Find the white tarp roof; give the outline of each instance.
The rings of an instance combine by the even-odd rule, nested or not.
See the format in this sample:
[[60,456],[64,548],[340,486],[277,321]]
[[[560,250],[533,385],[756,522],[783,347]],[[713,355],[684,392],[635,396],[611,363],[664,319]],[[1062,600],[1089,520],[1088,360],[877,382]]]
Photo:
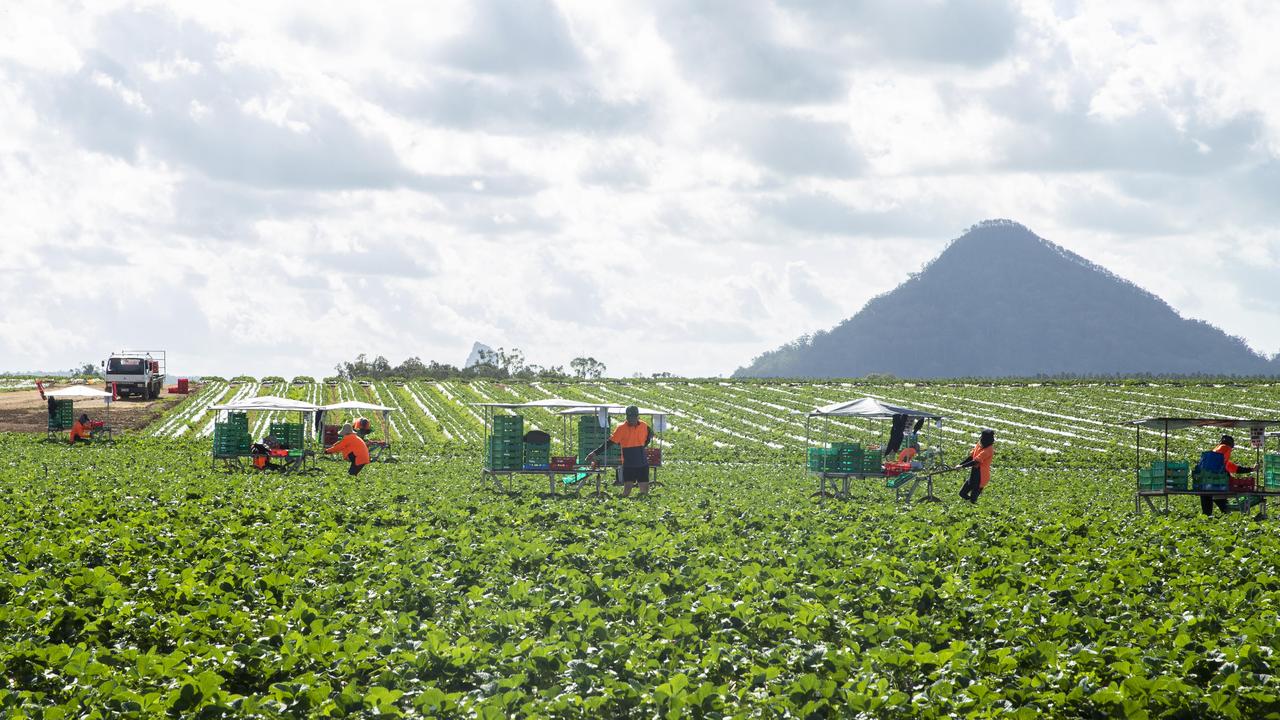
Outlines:
[[209,408],[210,411],[287,411],[314,412],[321,408],[311,403],[285,398],[269,396],[261,396],[248,398]]
[[[558,414],[574,416],[598,414],[601,409],[605,410],[610,416],[619,415],[625,415],[626,406],[618,405],[587,405],[582,407],[576,407],[564,410]],[[643,408],[639,408],[639,414],[657,417],[669,414],[663,411]]]
[[896,415],[903,415],[919,418],[939,419],[941,416],[933,413],[885,404],[874,398],[867,397],[862,399],[839,402],[815,409],[808,413],[810,417],[822,416],[857,417],[883,419],[889,419]]
[[327,411],[334,410],[361,410],[385,412],[395,411],[397,408],[393,408],[366,402],[358,401],[347,401],[323,406],[318,409]]
[[595,408],[599,405],[579,401],[556,398],[550,398],[519,403],[476,403],[476,406],[508,409],[529,408],[560,409],[565,408]]
[[112,393],[81,385],[75,386],[45,392],[45,396],[62,399],[111,399]]

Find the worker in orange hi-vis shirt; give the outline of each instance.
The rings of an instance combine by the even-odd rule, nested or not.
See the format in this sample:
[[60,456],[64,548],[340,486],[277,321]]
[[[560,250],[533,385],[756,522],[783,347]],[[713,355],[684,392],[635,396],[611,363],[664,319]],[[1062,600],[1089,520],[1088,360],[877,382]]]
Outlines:
[[[652,428],[639,419],[639,409],[635,406],[628,406],[625,412],[626,420],[615,429],[609,440],[621,448],[622,453],[623,497],[629,497],[634,486],[639,486],[639,495],[646,495],[649,491],[649,463],[645,448],[651,443],[653,436]],[[588,455],[593,458],[599,448]]]
[[88,414],[82,414],[79,419],[74,422],[69,434],[69,443],[74,444],[78,442],[91,442],[90,420]]
[[338,453],[347,458],[351,463],[348,474],[354,476],[358,475],[365,465],[370,464],[370,456],[367,445],[361,437],[354,432],[350,423],[346,423],[339,431],[339,441],[323,451],[327,454]]
[[968,467],[972,468],[970,475],[959,493],[960,497],[976,505],[978,497],[990,480],[991,465],[994,455],[995,430],[986,429],[981,432],[979,441],[972,450],[969,457],[960,463],[959,468]]

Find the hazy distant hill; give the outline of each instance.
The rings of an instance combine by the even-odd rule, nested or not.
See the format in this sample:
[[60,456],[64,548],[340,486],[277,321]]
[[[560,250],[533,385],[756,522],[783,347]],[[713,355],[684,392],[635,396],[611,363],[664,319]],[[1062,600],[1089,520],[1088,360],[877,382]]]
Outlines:
[[1255,353],[1242,341],[1204,322],[1183,318],[1164,301],[1083,258],[1041,238],[1015,222],[998,220],[981,223],[958,239],[920,273],[892,291],[870,301],[859,313],[831,329],[765,353],[734,374],[739,377],[856,377],[878,372],[913,378],[1079,374],[1280,374],[1280,359],[1273,362]]

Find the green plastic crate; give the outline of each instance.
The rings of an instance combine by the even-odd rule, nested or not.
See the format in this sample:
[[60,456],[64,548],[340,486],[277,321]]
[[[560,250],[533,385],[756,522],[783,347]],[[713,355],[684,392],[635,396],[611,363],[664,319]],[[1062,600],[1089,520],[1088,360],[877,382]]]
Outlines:
[[74,406],[72,400],[62,400],[54,399],[54,413],[48,418],[48,430],[52,431],[65,430],[70,430],[74,423]]
[[274,422],[269,424],[269,435],[277,439],[288,448],[300,448],[303,446],[304,428],[302,424],[298,423],[278,423]]
[[550,460],[551,447],[549,443],[525,443],[523,447],[524,464],[548,464]]

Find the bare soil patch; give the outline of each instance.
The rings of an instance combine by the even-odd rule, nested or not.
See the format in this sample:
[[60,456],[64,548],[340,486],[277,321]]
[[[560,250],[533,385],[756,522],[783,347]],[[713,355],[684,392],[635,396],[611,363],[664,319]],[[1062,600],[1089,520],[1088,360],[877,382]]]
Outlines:
[[[0,432],[43,433],[47,431],[47,403],[34,388],[0,393]],[[110,416],[111,424],[116,432],[142,429],[188,396],[186,395],[171,395],[165,392],[158,399],[148,401],[132,399],[118,401],[111,404]],[[92,420],[104,420],[106,411],[105,403],[95,400],[78,400],[75,404],[76,413],[88,413]],[[47,391],[66,385],[46,386]],[[102,390],[102,385],[98,383],[89,385]]]

